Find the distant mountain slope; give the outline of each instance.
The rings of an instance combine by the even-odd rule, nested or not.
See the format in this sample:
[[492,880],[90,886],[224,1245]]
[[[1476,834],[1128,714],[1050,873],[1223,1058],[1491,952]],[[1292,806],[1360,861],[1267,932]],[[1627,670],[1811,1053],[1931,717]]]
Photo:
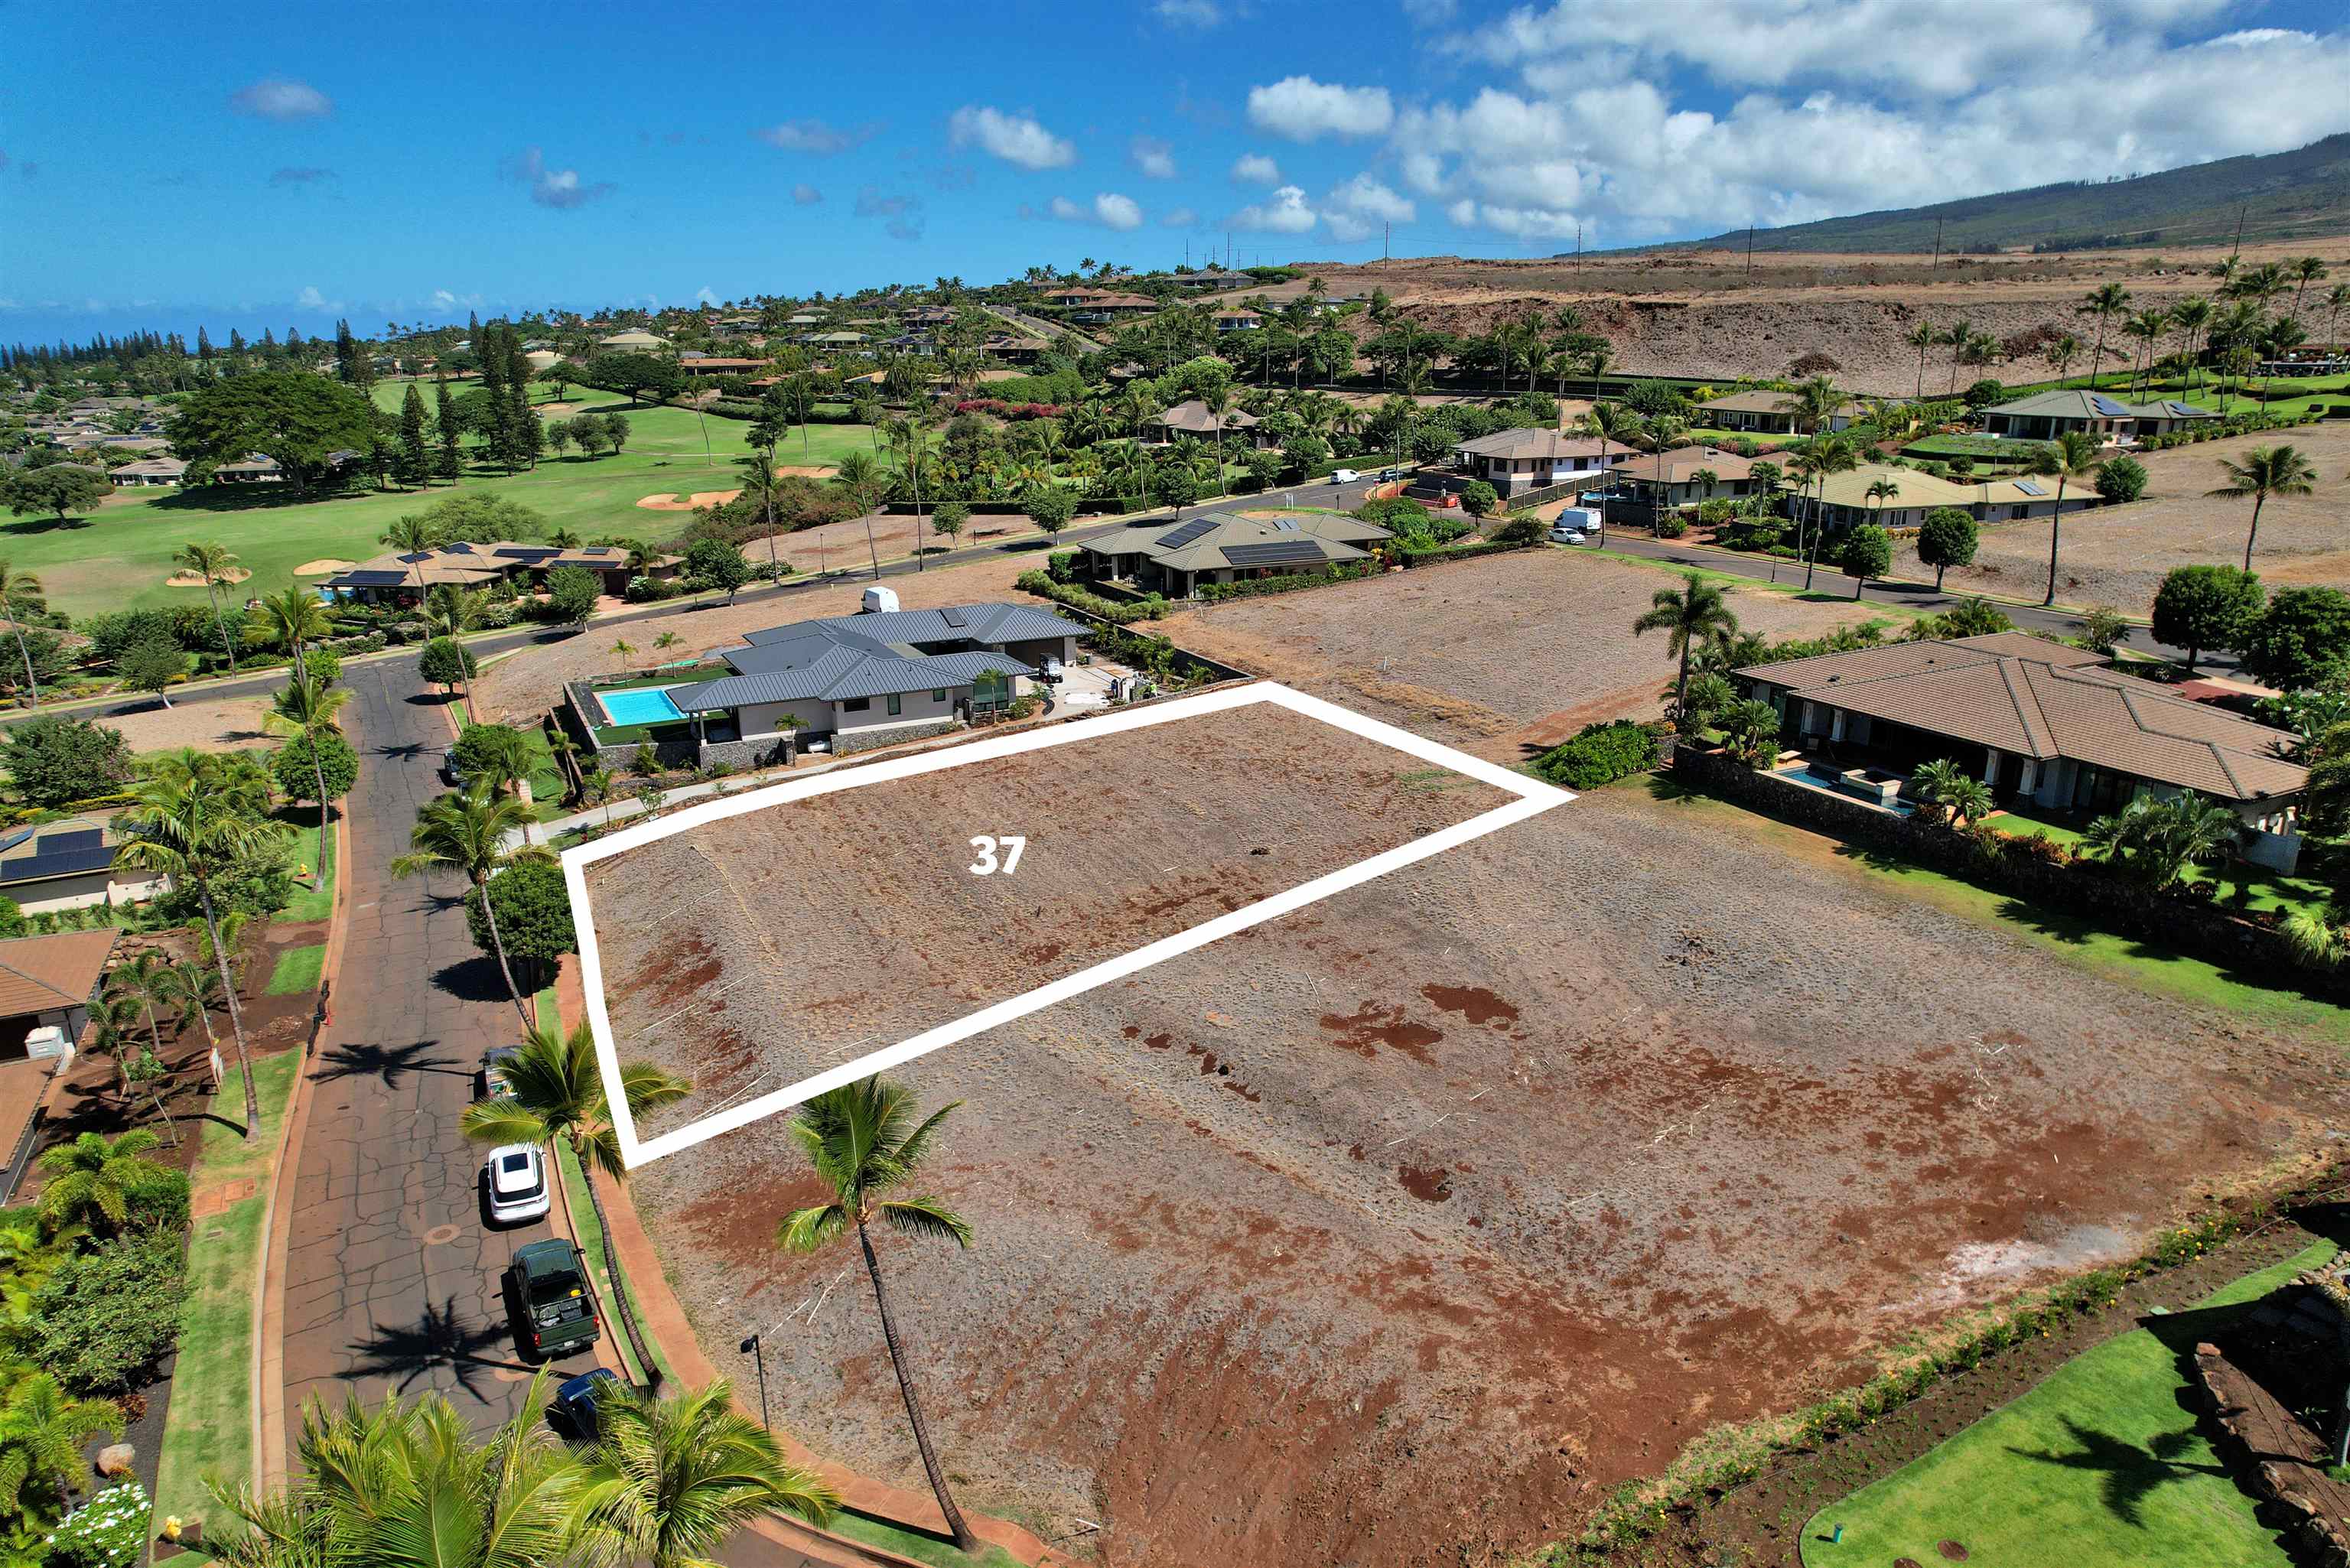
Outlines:
[[[2111,182],[2058,184],[1901,210],[1874,212],[1755,233],[1756,250],[1842,252],[1926,252],[1934,246],[1938,219],[1945,253],[2024,246],[2073,250],[2126,245],[2225,244],[2234,236],[2240,206],[2243,209],[2243,240],[2283,240],[2350,234],[2350,133],[2344,132],[2287,152],[2232,158]],[[1747,231],[1738,230],[1694,244],[1702,246],[1743,247]]]

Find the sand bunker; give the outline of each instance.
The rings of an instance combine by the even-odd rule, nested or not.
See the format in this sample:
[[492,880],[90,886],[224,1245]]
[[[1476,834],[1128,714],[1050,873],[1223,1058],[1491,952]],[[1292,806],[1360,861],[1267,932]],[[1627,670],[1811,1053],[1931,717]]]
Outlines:
[[734,500],[742,492],[735,490],[693,493],[688,500],[681,500],[675,493],[660,493],[645,496],[634,504],[641,509],[677,512],[720,504]]
[[792,477],[829,478],[837,472],[835,466],[821,464],[785,464],[776,466],[775,472],[779,477]]
[[304,563],[294,568],[294,575],[298,576],[317,576],[348,570],[354,566],[353,562],[333,558],[322,558]]
[[[204,587],[207,581],[203,575],[191,571],[181,571],[173,574],[166,579],[168,586],[178,587]],[[249,579],[253,574],[248,569],[232,566],[216,575],[213,581],[232,584],[242,583]]]

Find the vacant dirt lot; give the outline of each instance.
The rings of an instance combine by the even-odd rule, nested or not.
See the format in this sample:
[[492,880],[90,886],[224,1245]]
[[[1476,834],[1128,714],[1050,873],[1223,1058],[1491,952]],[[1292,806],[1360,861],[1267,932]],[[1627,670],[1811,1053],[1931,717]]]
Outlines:
[[[614,1033],[623,1054],[646,1055],[694,1078],[697,1093],[641,1131],[657,1133],[943,1023],[1477,815],[1513,796],[1269,702],[813,797],[677,834],[589,867],[589,884]],[[973,876],[972,835],[1024,835],[1028,841],[1013,871]],[[908,910],[931,911],[918,940],[909,941]],[[1235,811],[1232,780],[1253,781]],[[780,912],[825,911],[815,923]]]
[[231,699],[176,698],[168,711],[157,700],[133,712],[104,718],[105,725],[121,731],[132,751],[140,753],[192,746],[205,750],[248,749],[276,744],[261,728],[270,703],[260,698]]
[[[619,627],[591,625],[577,637],[516,652],[483,671],[478,696],[484,716],[509,722],[534,719],[561,700],[564,682],[612,672],[641,659],[663,631],[674,631],[684,640],[677,654],[736,644],[746,632],[794,620],[855,614],[868,580],[850,578],[788,596],[728,606],[720,598],[699,605],[682,600],[671,613],[628,622]],[[1040,558],[1022,554],[887,580],[905,609],[1024,597],[1011,586],[1021,573],[1040,566]],[[616,637],[623,637],[640,652],[624,659],[610,649]],[[750,549],[754,558],[764,559],[764,548],[755,543]]]
[[[1553,743],[1596,719],[1658,715],[1675,668],[1661,633],[1635,638],[1629,628],[1659,588],[1676,585],[1669,574],[1561,548],[1504,555],[1284,596],[1242,600],[1180,612],[1161,627],[1176,642],[1495,760],[1515,761],[1528,746]],[[1739,587],[1730,600],[1743,627],[1775,636],[1812,635],[1871,618],[1872,609],[1835,599],[1806,600],[1760,587]]]
[[[2126,1252],[2176,1208],[2316,1142],[2340,1110],[2333,1046],[2312,1050],[2103,982],[2035,945],[1912,900],[1833,855],[1764,846],[1728,811],[1665,805],[1635,785],[1601,794],[902,1068],[926,1107],[961,1100],[924,1182],[976,1227],[971,1251],[884,1234],[880,1247],[950,1469],[972,1501],[1107,1527],[1087,1542],[1112,1564],[1496,1563],[1571,1531],[1616,1483],[1659,1469],[1710,1426],[1784,1408],[1864,1373],[1870,1350],[1965,1304]],[[920,1477],[854,1250],[795,1260],[772,1249],[778,1219],[818,1195],[784,1127],[772,1120],[639,1171],[638,1189],[712,1352],[762,1330],[779,1416],[813,1443],[903,1485]],[[1198,802],[1197,835],[1251,844],[1306,799],[1338,815],[1350,801],[1237,769]],[[1089,769],[1114,823],[1192,761],[1166,753],[1146,771]],[[856,905],[774,917],[784,948],[824,952]],[[893,918],[910,954],[949,938],[961,912],[908,901]],[[1137,897],[1186,868],[1141,836],[1132,846]],[[866,839],[800,836],[799,858],[837,867],[869,852]],[[1057,923],[1043,904],[1017,933],[1084,940],[1097,905]],[[795,1021],[773,1013],[753,1052],[797,1053]],[[858,1000],[899,980],[841,977]]]
[[[2342,523],[2350,507],[2350,425],[2332,423],[2193,445],[2143,456],[2150,481],[2146,498],[2132,504],[2068,514],[2062,524],[2057,595],[2061,603],[2111,606],[2131,614],[2147,614],[2164,575],[2182,565],[2241,565],[2251,514],[2250,503],[2206,495],[2224,482],[2219,464],[2256,447],[2292,444],[2308,457],[2321,477],[2312,495],[2272,498],[2263,508],[2251,567],[2272,587],[2323,584],[2350,589],[2350,542]],[[2050,524],[2043,520],[1984,529],[1974,565],[1948,574],[1948,587],[2039,597],[2046,589]],[[1931,580],[1932,572],[1908,547],[1896,558],[1895,573]]]

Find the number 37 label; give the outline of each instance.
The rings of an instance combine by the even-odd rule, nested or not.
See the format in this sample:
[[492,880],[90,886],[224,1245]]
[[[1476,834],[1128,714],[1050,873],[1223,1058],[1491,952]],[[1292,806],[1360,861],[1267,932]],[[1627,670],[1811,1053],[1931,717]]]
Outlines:
[[1015,872],[1027,841],[1024,836],[974,836],[969,841],[977,857],[966,869],[974,876],[988,876],[1001,872],[1006,876]]

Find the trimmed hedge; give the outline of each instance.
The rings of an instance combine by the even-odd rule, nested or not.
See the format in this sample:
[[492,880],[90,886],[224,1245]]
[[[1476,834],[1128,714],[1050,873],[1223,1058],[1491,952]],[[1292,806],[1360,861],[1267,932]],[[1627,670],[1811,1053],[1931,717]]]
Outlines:
[[1496,540],[1482,540],[1466,544],[1415,548],[1401,541],[1397,543],[1396,555],[1404,566],[1413,567],[1438,562],[1470,558],[1532,547],[1526,544]]
[[1159,619],[1166,612],[1166,601],[1155,596],[1135,604],[1119,603],[1071,585],[1055,582],[1045,571],[1033,570],[1022,574],[1014,580],[1016,587],[1059,603],[1115,625],[1124,625],[1139,619]]
[[1662,727],[1620,720],[1589,725],[1570,740],[1543,754],[1533,763],[1534,771],[1546,780],[1580,792],[1596,788],[1627,776],[1654,770],[1661,754]]
[[1224,584],[1203,584],[1196,590],[1201,600],[1216,601],[1282,594],[1369,576],[1379,569],[1376,563],[1355,563],[1315,573],[1290,574]]

